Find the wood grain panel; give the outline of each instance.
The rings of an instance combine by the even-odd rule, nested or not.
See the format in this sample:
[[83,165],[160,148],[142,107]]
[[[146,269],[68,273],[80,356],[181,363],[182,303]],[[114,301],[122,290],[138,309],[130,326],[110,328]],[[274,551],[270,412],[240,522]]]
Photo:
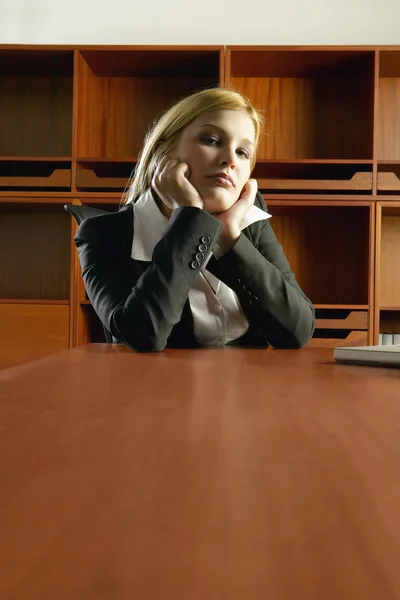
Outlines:
[[17,47],[10,45],[1,46],[0,53],[0,73],[4,75],[14,76],[35,77],[72,76],[73,64],[73,51],[65,47],[45,46],[41,48],[37,45],[30,46],[24,45]]
[[322,158],[356,158],[372,159],[373,153],[373,99],[374,95],[372,66],[368,65],[368,69],[362,68],[362,63],[359,67],[348,74],[336,73],[328,75],[322,73],[316,80],[315,85],[316,103],[315,101],[316,111],[314,118],[316,155]]
[[340,318],[316,318],[316,328],[347,329],[361,329],[366,330],[368,327],[368,311],[351,311],[346,317]]
[[[349,180],[339,179],[322,179],[318,178],[312,179],[293,179],[289,177],[288,179],[261,179],[257,178],[258,186],[259,190],[298,190],[298,192],[314,190],[327,190],[332,191],[336,190],[351,191],[372,190],[372,173],[357,172]],[[101,183],[93,177],[87,176],[88,180],[97,183]],[[398,180],[399,190],[400,188],[400,181]]]
[[[378,170],[377,177],[377,189],[379,192],[390,191],[400,191],[400,167],[399,165],[393,166],[391,171],[389,170],[385,172]],[[378,166],[378,169],[383,168]],[[391,169],[388,166],[387,169]]]
[[72,149],[72,76],[9,76],[0,77],[0,155],[9,156],[70,156]]
[[322,72],[310,77],[236,77],[231,79],[232,86],[249,97],[265,118],[266,124],[265,133],[261,141],[259,154],[260,158],[288,159],[315,158],[340,158],[355,159],[359,158],[372,159],[373,129],[373,75],[368,63],[368,69],[363,68],[360,72],[326,74]]
[[76,176],[75,183],[77,188],[82,189],[125,189],[126,185],[132,174],[136,157],[132,157],[131,161],[122,163],[112,161],[86,162],[80,162],[76,171]]
[[368,210],[331,208],[327,207],[322,210],[308,210],[304,206],[300,212],[283,214],[286,207],[269,206],[269,211],[273,216],[271,224],[301,287],[315,304],[368,304],[369,260],[369,214]]
[[0,249],[1,263],[0,298],[43,299],[68,300],[69,294],[70,219],[61,206],[50,207],[46,209],[42,207],[13,206],[9,209],[0,209]]
[[399,48],[395,46],[386,50],[380,50],[379,55],[380,58],[379,63],[379,69],[380,77],[391,78],[400,77],[400,53]]
[[193,76],[181,78],[131,77],[96,77],[82,58],[79,63],[79,83],[77,153],[78,157],[88,157],[118,159],[119,157],[136,156],[140,151],[146,131],[155,118],[178,99],[204,87],[209,87],[218,83],[213,79]]
[[392,216],[382,216],[381,235],[380,268],[379,277],[380,275],[380,292],[379,297],[381,306],[400,306],[400,271],[399,267],[400,261],[400,216],[396,217]]
[[1,332],[0,343],[0,369],[23,363],[53,353],[68,349],[69,327],[69,305],[10,304],[0,304],[0,328]]
[[287,48],[281,47],[243,46],[238,48],[227,46],[230,60],[230,73],[232,77],[295,77],[299,78],[314,77],[332,72],[337,72],[343,74],[363,71],[373,63],[373,50],[346,49],[337,47],[332,51],[332,47],[312,49],[301,46]]
[[380,311],[379,318],[380,323],[380,327],[379,331],[382,333],[400,334],[400,304],[397,311]]
[[261,113],[265,120],[265,129],[259,145],[259,159],[298,159],[315,157],[315,118],[316,106],[315,101],[314,80],[305,78],[242,78],[231,78],[232,87],[247,96]]
[[106,48],[101,47],[90,50],[81,49],[80,55],[90,67],[94,74],[99,77],[173,77],[191,77],[195,71],[199,76],[210,75],[217,83],[219,78],[220,58],[220,53],[223,53],[223,47],[219,46],[210,47],[198,46],[197,48],[167,47],[148,46],[141,49],[127,49],[123,47]]
[[[56,188],[71,188],[71,169],[54,169],[49,176],[25,176],[24,174],[11,176],[0,176],[0,186],[10,188]],[[7,169],[1,169],[6,171]]]
[[153,354],[138,354],[120,346],[93,345],[61,353],[0,374],[0,532],[1,589],[4,600],[398,600],[400,596],[400,524],[399,371],[335,364],[331,349],[273,350],[239,349],[169,350]]
[[400,77],[396,78],[381,78],[379,84],[378,122],[377,126],[378,146],[378,160],[400,160]]
[[328,348],[352,346],[364,346],[368,345],[368,333],[365,331],[351,331],[346,338],[314,338],[310,340],[307,344],[307,348]]

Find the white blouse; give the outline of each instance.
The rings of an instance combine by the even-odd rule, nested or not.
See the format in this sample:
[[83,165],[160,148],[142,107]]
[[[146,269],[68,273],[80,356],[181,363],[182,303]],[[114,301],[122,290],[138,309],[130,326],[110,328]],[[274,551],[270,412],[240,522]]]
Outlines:
[[[194,331],[196,339],[201,346],[222,346],[243,336],[250,326],[234,291],[208,271],[205,264],[196,278],[192,287],[189,292],[189,301],[194,323]],[[136,202],[133,206],[134,232],[131,257],[136,260],[151,262],[154,248],[163,235],[169,221],[160,211],[149,188]],[[242,230],[251,224],[260,220],[267,219],[272,216],[253,205],[245,216],[241,223]]]

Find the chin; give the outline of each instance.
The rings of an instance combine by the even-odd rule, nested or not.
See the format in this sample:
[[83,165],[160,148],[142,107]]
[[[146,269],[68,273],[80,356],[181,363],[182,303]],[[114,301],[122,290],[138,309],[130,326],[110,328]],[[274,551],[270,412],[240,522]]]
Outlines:
[[237,198],[227,194],[225,190],[215,190],[215,193],[210,194],[208,189],[208,195],[206,193],[202,196],[204,200],[204,210],[211,214],[215,214],[227,211],[236,202]]

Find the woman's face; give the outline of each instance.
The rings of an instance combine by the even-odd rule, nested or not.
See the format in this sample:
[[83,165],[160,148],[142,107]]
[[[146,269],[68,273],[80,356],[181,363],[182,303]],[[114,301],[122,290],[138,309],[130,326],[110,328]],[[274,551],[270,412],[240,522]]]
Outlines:
[[170,155],[189,165],[190,173],[188,179],[198,192],[204,201],[204,210],[210,213],[217,213],[226,211],[237,201],[245,184],[249,179],[251,171],[251,160],[254,152],[255,132],[253,122],[245,110],[218,110],[208,112],[196,119],[183,130],[177,144],[170,153]]

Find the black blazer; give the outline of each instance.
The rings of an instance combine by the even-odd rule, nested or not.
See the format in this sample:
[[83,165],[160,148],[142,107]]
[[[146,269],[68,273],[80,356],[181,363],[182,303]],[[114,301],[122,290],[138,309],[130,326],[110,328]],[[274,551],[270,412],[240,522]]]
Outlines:
[[[163,237],[155,247],[151,263],[131,259],[134,230],[132,204],[116,212],[83,220],[75,236],[87,294],[103,324],[117,340],[136,351],[156,351],[168,347],[197,347],[188,295],[200,268],[209,256],[220,234],[221,226],[218,220],[206,212],[194,207],[181,207],[175,210]],[[268,220],[262,220],[246,228],[233,248],[217,261],[212,255],[206,268],[236,293],[249,322],[249,330],[237,343],[241,345],[262,346],[272,345],[277,348],[299,348],[308,342],[314,331],[315,315],[313,305],[300,288]],[[255,204],[266,211],[266,207],[261,194],[257,193]]]

